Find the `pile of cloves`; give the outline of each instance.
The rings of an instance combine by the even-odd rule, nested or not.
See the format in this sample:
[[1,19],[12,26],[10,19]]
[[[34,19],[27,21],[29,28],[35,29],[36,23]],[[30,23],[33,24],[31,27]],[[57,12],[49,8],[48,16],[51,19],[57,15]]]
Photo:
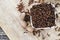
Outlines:
[[[27,21],[25,22],[30,21],[30,16],[32,16],[32,23],[35,28],[42,28],[55,26],[55,9],[51,4],[43,3],[41,4],[33,5],[31,9],[30,10],[29,15],[25,15],[24,21]],[[18,6],[19,9],[18,9],[21,13],[22,11],[23,7],[24,9],[23,4],[21,4],[19,5]]]
[[51,4],[43,3],[41,4],[40,4],[32,6],[32,8],[30,10],[30,16],[32,16],[32,23],[35,28],[42,28],[55,26],[55,9]]

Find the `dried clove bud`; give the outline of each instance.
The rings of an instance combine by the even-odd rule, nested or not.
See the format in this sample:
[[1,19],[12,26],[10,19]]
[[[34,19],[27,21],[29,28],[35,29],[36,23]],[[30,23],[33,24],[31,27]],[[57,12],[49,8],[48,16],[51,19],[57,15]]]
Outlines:
[[22,12],[22,11],[24,8],[23,3],[20,3],[18,6],[18,11]]
[[30,16],[29,15],[25,15],[24,20],[25,21],[27,22],[30,21]]

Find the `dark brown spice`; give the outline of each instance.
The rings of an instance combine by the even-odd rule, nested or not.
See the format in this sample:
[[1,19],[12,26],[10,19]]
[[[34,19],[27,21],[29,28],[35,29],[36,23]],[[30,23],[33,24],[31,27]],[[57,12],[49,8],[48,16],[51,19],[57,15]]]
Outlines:
[[33,25],[35,28],[39,28],[50,27],[55,26],[55,16],[54,11],[55,13],[55,9],[51,4],[43,3],[42,4],[34,5],[30,10],[30,14],[32,17],[32,21]]
[[33,35],[39,34],[38,35],[39,38],[40,34],[40,30],[33,30]]
[[33,35],[36,35],[37,32],[35,31],[33,31]]
[[23,3],[20,3],[18,6],[18,11],[22,12],[22,11],[24,8]]
[[27,22],[30,21],[30,16],[29,15],[25,15],[24,20],[25,21]]

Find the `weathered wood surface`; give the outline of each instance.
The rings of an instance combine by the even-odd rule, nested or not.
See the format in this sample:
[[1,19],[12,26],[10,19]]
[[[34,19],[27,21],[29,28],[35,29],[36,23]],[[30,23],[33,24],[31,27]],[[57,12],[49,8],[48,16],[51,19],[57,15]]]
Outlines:
[[[21,25],[25,26],[25,22],[24,24],[22,20],[23,20],[23,17],[24,15],[20,14],[17,10],[16,8],[18,3],[20,2],[17,0],[0,0],[0,26],[4,31],[6,33],[10,40],[38,40],[37,38],[38,37],[36,37],[29,33],[27,34],[25,33],[24,35],[24,30]],[[42,31],[42,34],[44,34],[44,35],[46,38],[46,40],[54,40],[57,38],[56,34],[57,36],[57,32],[53,29],[49,30],[46,30]],[[60,26],[60,21],[59,23],[60,19],[60,17],[57,24],[57,26]],[[26,5],[27,8],[27,5],[28,1],[24,2],[26,1],[23,0],[25,5]],[[47,39],[47,33],[50,33],[51,37],[48,37]],[[42,36],[40,38],[39,36],[39,40],[41,40],[42,40]],[[22,15],[22,17],[20,16]],[[59,36],[58,38],[60,38]],[[54,37],[55,39],[53,39]],[[60,8],[59,9],[60,11]],[[60,16],[60,15],[59,14],[59,16]],[[53,36],[52,37],[52,35],[53,35]]]

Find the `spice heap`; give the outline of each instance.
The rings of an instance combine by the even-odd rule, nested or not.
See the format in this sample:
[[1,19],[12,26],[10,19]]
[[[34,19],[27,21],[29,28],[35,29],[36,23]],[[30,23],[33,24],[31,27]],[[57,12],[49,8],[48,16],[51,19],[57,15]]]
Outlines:
[[43,3],[41,4],[40,4],[32,6],[32,8],[30,10],[30,14],[32,17],[32,23],[35,28],[42,28],[55,26],[55,15],[54,11],[55,13],[55,9],[51,4]]

